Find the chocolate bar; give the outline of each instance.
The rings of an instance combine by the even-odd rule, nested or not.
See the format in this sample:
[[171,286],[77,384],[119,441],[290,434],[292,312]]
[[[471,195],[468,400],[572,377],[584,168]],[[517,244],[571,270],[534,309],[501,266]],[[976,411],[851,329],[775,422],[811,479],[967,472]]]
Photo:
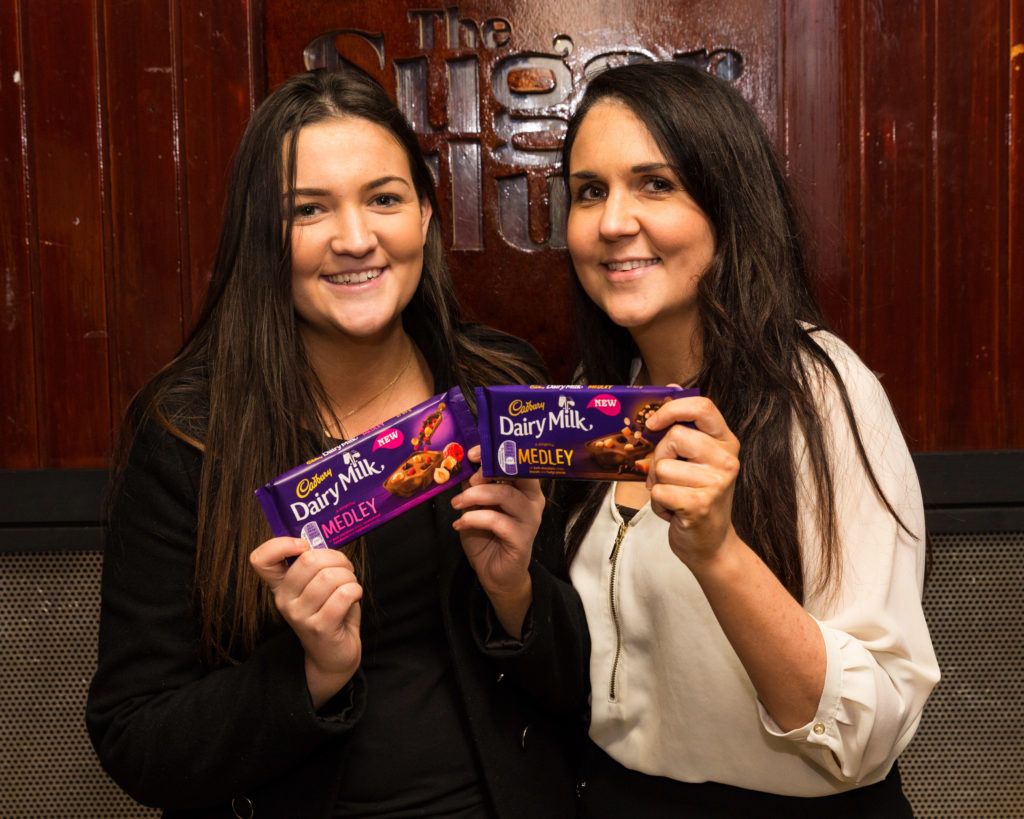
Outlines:
[[666,402],[678,398],[699,395],[698,389],[661,387],[548,385],[544,386],[495,386],[476,389],[482,470],[485,477],[518,477],[640,481],[646,478],[652,453],[665,432],[648,430],[646,420]]
[[475,421],[461,391],[457,386],[283,474],[256,491],[256,496],[275,536],[303,537],[313,548],[337,548],[463,480],[472,472],[465,462],[465,451],[479,442]]

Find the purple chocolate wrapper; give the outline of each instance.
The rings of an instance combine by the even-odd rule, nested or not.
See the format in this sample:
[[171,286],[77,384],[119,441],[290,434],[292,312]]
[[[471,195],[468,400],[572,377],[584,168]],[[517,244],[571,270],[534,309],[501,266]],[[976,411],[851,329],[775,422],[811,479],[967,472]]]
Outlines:
[[465,452],[479,441],[475,421],[461,391],[457,386],[283,474],[255,492],[274,536],[304,537],[314,548],[338,548],[470,476],[472,468],[465,459]]
[[700,394],[698,389],[660,387],[548,385],[544,386],[498,386],[476,388],[482,469],[485,477],[554,478],[601,480],[645,480],[649,456],[666,431],[647,431],[645,418],[667,400]]

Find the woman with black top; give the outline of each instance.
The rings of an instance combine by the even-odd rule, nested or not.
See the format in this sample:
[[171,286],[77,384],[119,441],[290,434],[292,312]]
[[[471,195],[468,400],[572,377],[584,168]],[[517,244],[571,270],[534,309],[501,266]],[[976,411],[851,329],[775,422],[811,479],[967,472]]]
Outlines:
[[648,428],[667,431],[654,452],[647,483],[594,484],[576,496],[568,542],[571,577],[583,599],[591,634],[591,715],[583,812],[590,817],[909,816],[894,761],[913,735],[939,672],[920,604],[926,552],[922,502],[913,464],[881,385],[847,345],[825,330],[811,291],[792,202],[769,139],[749,104],[729,84],[683,64],[651,63],[614,68],[594,77],[567,128],[563,168],[571,199],[566,237],[576,276],[583,379],[587,382],[696,385],[703,397],[673,400],[648,420]]
[[112,496],[103,577],[99,664],[88,698],[87,723],[105,770],[132,796],[173,816],[338,816],[565,817],[573,811],[575,784],[562,739],[586,701],[587,632],[578,596],[560,576],[562,526],[542,518],[545,502],[536,483],[491,484],[474,475],[462,491],[443,494],[380,527],[344,551],[310,550],[302,540],[268,537],[252,491],[280,473],[450,387],[539,380],[539,363],[531,347],[509,336],[461,322],[444,259],[432,180],[414,134],[377,83],[352,72],[306,74],[290,79],[263,101],[246,130],[235,161],[219,249],[203,312],[179,355],[138,394],[129,412]]

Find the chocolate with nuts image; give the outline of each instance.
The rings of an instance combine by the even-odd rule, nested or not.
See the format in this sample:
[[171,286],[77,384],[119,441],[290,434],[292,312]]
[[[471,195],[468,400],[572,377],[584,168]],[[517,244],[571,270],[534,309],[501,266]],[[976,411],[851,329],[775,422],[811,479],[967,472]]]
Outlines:
[[592,459],[600,468],[621,473],[634,472],[646,475],[649,455],[653,452],[654,446],[645,436],[647,419],[665,402],[661,400],[646,403],[637,410],[632,420],[627,416],[623,418],[624,427],[618,432],[600,437],[586,443],[586,448]]

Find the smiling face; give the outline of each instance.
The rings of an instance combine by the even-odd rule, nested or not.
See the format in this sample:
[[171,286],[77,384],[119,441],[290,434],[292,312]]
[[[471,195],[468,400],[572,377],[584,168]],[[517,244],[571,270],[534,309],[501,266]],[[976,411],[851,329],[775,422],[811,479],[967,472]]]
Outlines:
[[568,219],[567,242],[577,275],[588,296],[617,324],[630,330],[634,337],[651,331],[675,333],[693,330],[697,321],[696,293],[699,280],[711,262],[715,251],[713,227],[705,214],[684,189],[679,178],[645,126],[628,107],[612,98],[597,102],[583,118],[568,159],[571,202]]
[[367,120],[351,117],[324,121],[301,128],[296,139],[296,175],[292,219],[292,292],[302,334],[322,340],[340,336],[348,339],[381,337],[400,325],[400,315],[415,293],[423,268],[423,250],[432,209],[426,199],[421,203],[414,188],[408,159],[402,146],[388,130]]

